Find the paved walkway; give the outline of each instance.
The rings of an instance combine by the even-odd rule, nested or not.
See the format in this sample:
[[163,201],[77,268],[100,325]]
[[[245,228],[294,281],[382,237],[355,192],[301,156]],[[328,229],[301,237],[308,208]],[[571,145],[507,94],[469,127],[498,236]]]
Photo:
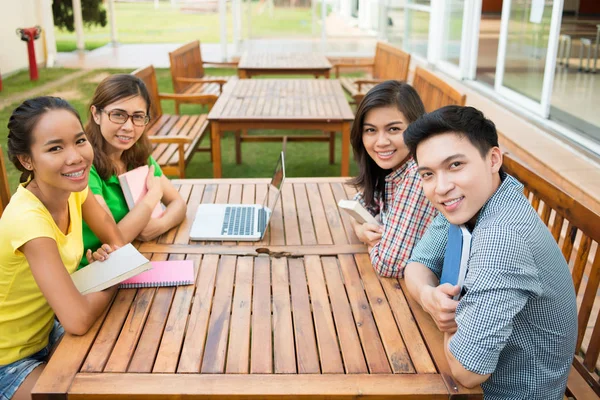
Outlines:
[[0,101],[0,110],[1,110],[10,105],[15,103],[24,101],[26,99],[38,96],[51,90],[62,86],[91,72],[87,70],[81,70],[62,77],[58,79],[23,92],[13,94],[1,100]]

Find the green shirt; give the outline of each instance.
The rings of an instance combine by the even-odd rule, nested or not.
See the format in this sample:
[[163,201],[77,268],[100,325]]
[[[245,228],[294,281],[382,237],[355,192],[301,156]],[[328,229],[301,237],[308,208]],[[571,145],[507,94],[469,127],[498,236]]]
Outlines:
[[[99,175],[94,165],[91,166],[88,185],[91,192],[95,195],[101,195],[105,201],[114,218],[117,223],[121,221],[129,211],[128,207],[119,182],[118,175],[111,175],[107,180],[103,180]],[[102,244],[96,236],[91,230],[85,221],[83,223],[83,233],[84,255],[80,263],[79,268],[85,267],[88,263],[84,253],[89,249],[93,251],[99,248]],[[154,165],[155,170],[154,175],[159,176],[163,175],[161,168],[151,156],[148,159],[148,166]]]

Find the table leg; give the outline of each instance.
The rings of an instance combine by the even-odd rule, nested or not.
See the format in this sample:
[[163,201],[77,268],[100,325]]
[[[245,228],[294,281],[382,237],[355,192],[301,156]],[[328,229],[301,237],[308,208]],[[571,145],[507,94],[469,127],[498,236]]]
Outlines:
[[350,134],[351,126],[350,122],[344,122],[342,125],[342,145],[341,168],[341,176],[349,176],[350,173],[349,168],[350,140]]
[[238,69],[238,77],[241,79],[246,79],[248,78],[246,70],[242,69]]
[[325,73],[325,75],[324,75],[326,79],[330,79],[330,72],[328,69]]
[[222,178],[221,152],[221,137],[220,126],[219,122],[215,121],[211,121],[211,141],[212,147],[213,169],[213,178]]

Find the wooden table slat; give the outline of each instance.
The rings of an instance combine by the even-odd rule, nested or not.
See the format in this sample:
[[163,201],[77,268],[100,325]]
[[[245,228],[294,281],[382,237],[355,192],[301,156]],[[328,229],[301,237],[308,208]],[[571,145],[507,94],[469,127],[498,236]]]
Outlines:
[[296,347],[296,359],[298,367],[298,373],[302,374],[309,373],[320,373],[319,357],[316,344],[315,335],[315,328],[313,322],[306,278],[303,260],[299,259],[289,259],[288,262],[290,284],[292,303],[292,312],[294,327],[294,332]]
[[205,186],[206,185],[194,185],[190,195],[188,199],[186,213],[186,217],[177,229],[177,233],[172,243],[181,244],[187,244],[189,241],[189,232],[191,228],[194,221],[199,203],[202,198]]
[[338,245],[341,244],[347,244],[349,243],[340,214],[340,210],[338,208],[336,199],[335,199],[332,186],[328,184],[318,184],[319,191],[322,199],[326,217],[334,244]]
[[196,373],[200,371],[201,361],[203,359],[205,342],[216,279],[219,256],[213,255],[203,256],[202,261],[196,282],[196,289],[188,324],[186,337],[185,337],[177,371],[181,373]]
[[410,358],[415,368],[417,373],[437,373],[437,371],[417,326],[401,288],[397,279],[380,277],[380,281],[397,324],[401,332],[401,337],[410,339],[404,342],[410,355]]
[[216,286],[209,324],[201,372],[206,373],[223,373],[225,364],[230,318],[236,262],[236,257],[232,256],[223,256],[220,261],[217,272]]
[[356,254],[355,260],[358,267],[372,312],[390,364],[394,373],[414,373],[415,371],[411,361],[403,339],[401,335],[392,313],[386,297],[375,272],[371,264],[368,254]]
[[294,341],[294,335],[291,312],[291,307],[288,266],[285,258],[273,259],[271,263],[273,310],[273,344],[274,372],[277,374],[296,373],[296,355]]
[[339,255],[340,265],[357,328],[370,372],[374,374],[381,373],[390,373],[392,372],[372,314],[369,303],[365,294],[361,280],[353,257],[349,255]]
[[322,372],[327,374],[336,373],[344,373],[344,369],[337,338],[337,334],[334,323],[327,290],[320,258],[317,256],[306,256],[304,265],[310,293],[310,298],[315,328]]
[[[177,286],[175,293],[169,315],[166,324],[152,372],[157,372],[174,373],[176,370],[182,346],[189,315],[194,289],[194,285]],[[183,255],[178,255],[181,260]],[[176,259],[173,256],[169,259]],[[195,265],[195,271],[198,265]]]
[[283,216],[286,244],[289,245],[300,245],[301,243],[298,220],[298,212],[296,208],[296,202],[293,185],[291,185],[284,183],[282,190],[280,202],[281,201],[283,208]]
[[235,287],[235,291],[233,300],[231,322],[229,330],[229,344],[227,354],[226,373],[249,373],[250,343],[251,309],[252,299],[252,289],[254,262],[254,257],[238,257],[236,266]]
[[317,244],[317,239],[314,224],[318,224],[317,219],[313,220],[311,209],[309,205],[308,198],[305,185],[301,184],[294,184],[293,187],[294,193],[294,197],[296,201],[296,210],[297,210],[299,226],[302,240],[302,245],[306,246],[315,245]]
[[[348,241],[347,243],[355,244],[359,244],[361,243],[355,233],[351,223],[352,218],[349,214],[345,212],[339,211],[341,219],[343,223],[343,227],[347,237]],[[338,182],[335,182],[330,185],[332,189],[334,196],[336,204],[343,199],[348,199],[346,192],[342,184]]]
[[352,312],[351,306],[345,290],[342,276],[336,258],[332,257],[322,257],[321,259],[328,289],[334,321],[336,326],[346,373],[353,374],[367,373],[368,371],[356,325]]
[[273,372],[272,351],[272,331],[271,308],[271,272],[270,259],[261,257],[255,259],[254,272],[252,310],[252,328],[251,359],[250,372],[253,374],[269,374]]
[[79,374],[75,379],[68,399],[110,399],[119,398],[137,400],[153,399],[158,397],[151,394],[159,394],[166,398],[186,398],[193,396],[211,399],[246,400],[251,398],[264,399],[293,399],[346,400],[364,398],[379,400],[384,398],[434,400],[448,399],[448,394],[443,382],[438,375],[316,375],[312,374],[300,375],[253,375],[231,374],[220,375],[152,374]]
[[314,222],[317,239],[318,244],[333,244],[333,240],[329,228],[328,222],[322,200],[318,185],[314,183],[309,183],[305,185]]
[[127,316],[136,293],[136,289],[125,289],[119,291],[113,301],[113,305],[110,309],[100,330],[97,337],[86,358],[81,370],[83,372],[101,372],[104,368],[113,347],[119,335],[124,322]]

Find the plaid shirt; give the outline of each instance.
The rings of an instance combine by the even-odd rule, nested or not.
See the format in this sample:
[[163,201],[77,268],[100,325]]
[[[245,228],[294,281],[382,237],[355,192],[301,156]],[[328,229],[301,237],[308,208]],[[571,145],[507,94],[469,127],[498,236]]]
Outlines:
[[414,159],[412,157],[397,170],[386,176],[385,181],[385,210],[381,209],[382,202],[381,193],[375,193],[376,207],[367,207],[361,192],[357,193],[354,199],[358,201],[374,216],[380,215],[383,226],[383,231],[381,239],[370,251],[370,257],[373,267],[381,276],[390,277],[401,277],[413,248],[437,213],[435,209],[425,197],[421,187],[421,182]]
[[[523,194],[523,187],[515,178],[502,173],[503,183],[481,209],[472,233],[471,248],[463,290],[466,294],[460,299],[456,312],[457,331],[449,342],[449,349],[465,369],[481,375],[492,374],[482,385],[485,400],[525,399],[530,400],[562,400],[574,353],[577,335],[577,313],[575,292],[569,269],[559,247],[546,227]],[[441,213],[436,218],[414,250],[410,262],[421,262],[439,277],[441,273],[449,223]]]

